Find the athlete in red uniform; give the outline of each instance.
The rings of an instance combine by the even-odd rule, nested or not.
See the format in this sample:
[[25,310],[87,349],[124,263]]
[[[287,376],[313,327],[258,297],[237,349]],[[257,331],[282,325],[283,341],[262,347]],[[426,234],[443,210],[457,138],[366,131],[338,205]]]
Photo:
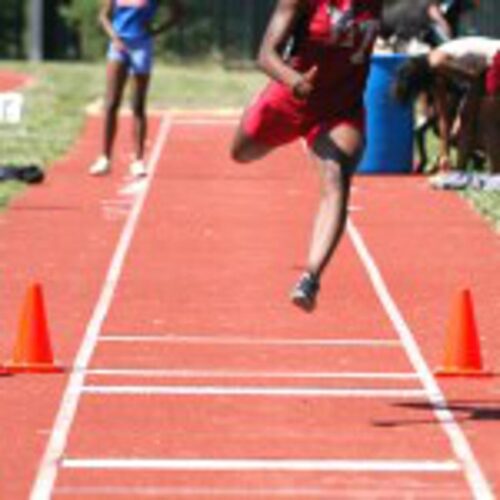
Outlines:
[[278,0],[261,47],[258,62],[262,70],[271,77],[271,82],[245,112],[234,140],[232,154],[235,161],[245,163],[261,158],[277,147],[302,137],[306,138],[311,154],[321,171],[324,187],[316,219],[306,269],[291,293],[292,302],[309,312],[315,307],[321,275],[339,242],[345,227],[351,178],[362,152],[364,143],[364,120],[363,95],[368,72],[371,52],[379,29],[382,0]]

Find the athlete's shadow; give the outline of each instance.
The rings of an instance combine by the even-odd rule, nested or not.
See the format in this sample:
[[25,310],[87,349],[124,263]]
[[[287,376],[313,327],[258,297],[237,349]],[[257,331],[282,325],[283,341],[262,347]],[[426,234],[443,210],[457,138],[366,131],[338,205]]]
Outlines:
[[376,420],[372,420],[372,425],[376,427],[397,427],[415,425],[431,425],[440,424],[434,412],[438,410],[447,410],[453,413],[455,421],[459,422],[472,421],[500,421],[500,401],[475,401],[457,400],[455,401],[448,401],[446,405],[442,405],[425,402],[413,402],[397,403],[393,405],[394,407],[418,411],[419,415],[426,414],[425,418],[419,418]]

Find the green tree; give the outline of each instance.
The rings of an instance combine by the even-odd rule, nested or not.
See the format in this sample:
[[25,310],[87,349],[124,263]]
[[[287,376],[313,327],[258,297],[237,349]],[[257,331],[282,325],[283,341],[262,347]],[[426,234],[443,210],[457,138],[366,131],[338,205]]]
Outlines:
[[[159,57],[170,57],[174,55],[182,57],[204,57],[219,54],[230,57],[247,58],[254,55],[266,23],[275,0],[184,0],[186,7],[186,15],[180,26],[160,36],[157,44]],[[105,37],[97,22],[100,0],[73,0],[59,7],[59,11],[69,26],[78,33],[81,58],[94,59],[102,57],[104,53]],[[165,16],[168,3],[166,0],[159,0],[160,6],[158,18]]]
[[104,53],[106,44],[106,38],[99,25],[98,20],[98,16],[100,5],[100,0],[73,0],[73,1],[60,7],[60,11],[61,15],[69,26],[76,31],[78,35],[80,54],[81,57],[88,60],[94,60],[102,57]]
[[2,0],[2,5],[0,9],[0,58],[18,58],[22,56],[24,52],[23,42],[24,20],[24,2],[17,0]]

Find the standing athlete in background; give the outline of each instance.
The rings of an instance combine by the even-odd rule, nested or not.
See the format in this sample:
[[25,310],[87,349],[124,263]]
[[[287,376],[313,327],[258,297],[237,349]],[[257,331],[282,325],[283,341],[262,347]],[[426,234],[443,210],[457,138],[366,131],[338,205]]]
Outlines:
[[383,10],[381,33],[382,38],[388,40],[392,40],[392,44],[397,51],[401,51],[414,39],[431,46],[435,46],[449,40],[453,35],[453,28],[443,12],[441,0],[400,0],[392,3]]
[[323,191],[313,231],[308,260],[305,270],[291,294],[292,302],[308,312],[315,307],[321,276],[340,240],[346,225],[351,178],[364,147],[364,118],[363,97],[373,45],[378,32],[382,0],[278,0],[261,47],[258,62],[263,71],[271,77],[271,81],[258,98],[245,112],[233,143],[232,155],[236,161],[246,163],[263,157],[274,149],[301,137],[305,138],[312,157],[319,168],[323,183]]
[[103,134],[102,154],[89,169],[90,175],[104,175],[110,172],[112,154],[117,125],[117,114],[120,106],[125,85],[130,74],[133,80],[133,88],[132,107],[134,119],[134,135],[135,157],[129,168],[131,174],[136,177],[147,175],[144,160],[144,154],[147,131],[146,101],[153,61],[153,36],[175,25],[182,14],[182,0],[167,0],[170,16],[157,26],[152,25],[158,6],[158,0],[102,0],[99,20],[110,40],[107,58],[107,86],[105,102],[105,119]]

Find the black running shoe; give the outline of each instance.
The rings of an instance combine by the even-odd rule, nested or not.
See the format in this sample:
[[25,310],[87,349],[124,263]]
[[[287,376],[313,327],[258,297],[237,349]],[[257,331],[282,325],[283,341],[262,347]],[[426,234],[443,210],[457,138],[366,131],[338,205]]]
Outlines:
[[319,281],[316,277],[309,273],[304,273],[299,280],[292,291],[290,297],[294,304],[307,312],[313,311],[316,305],[316,296],[320,289]]

